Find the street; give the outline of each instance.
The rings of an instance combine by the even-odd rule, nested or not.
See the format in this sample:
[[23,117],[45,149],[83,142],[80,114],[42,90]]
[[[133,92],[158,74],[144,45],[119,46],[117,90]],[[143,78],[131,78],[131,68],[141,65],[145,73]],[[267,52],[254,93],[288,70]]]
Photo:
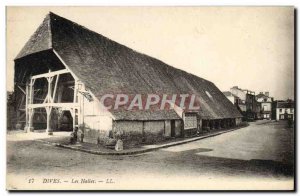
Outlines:
[[[212,188],[219,189],[250,189],[254,187],[256,183],[263,186],[263,182],[268,182],[271,187],[281,189],[280,184],[276,185],[277,182],[293,182],[293,172],[294,138],[293,129],[287,127],[286,123],[280,122],[265,121],[250,122],[250,126],[220,135],[189,143],[142,154],[118,156],[104,156],[75,151],[52,146],[47,144],[32,140],[20,141],[7,141],[7,171],[9,176],[20,179],[24,179],[23,184],[32,176],[43,178],[48,177],[69,179],[75,177],[85,177],[101,179],[111,179],[120,187],[127,189],[133,188],[137,185],[130,182],[141,180],[148,183],[145,189],[155,188],[156,183],[172,182],[165,185],[166,189],[178,189],[182,186],[186,188],[186,183],[196,179],[198,183],[190,184],[189,189],[208,189]],[[113,185],[105,186],[97,186],[102,189],[111,188]],[[248,182],[243,184],[243,187],[239,187],[237,183]],[[52,183],[46,186],[54,186]],[[228,185],[229,179],[232,183]],[[23,183],[19,181],[15,183]],[[89,186],[84,185],[85,188]]]

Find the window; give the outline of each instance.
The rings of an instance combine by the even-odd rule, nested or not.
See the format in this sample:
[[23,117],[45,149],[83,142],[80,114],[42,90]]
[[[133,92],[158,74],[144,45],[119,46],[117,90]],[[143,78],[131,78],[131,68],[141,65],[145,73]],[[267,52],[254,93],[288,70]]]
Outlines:
[[197,128],[197,115],[194,113],[186,113],[185,115],[184,124],[184,128],[187,129]]
[[263,106],[263,111],[268,111],[268,110],[266,105]]
[[282,111],[282,109],[279,109],[280,114]]

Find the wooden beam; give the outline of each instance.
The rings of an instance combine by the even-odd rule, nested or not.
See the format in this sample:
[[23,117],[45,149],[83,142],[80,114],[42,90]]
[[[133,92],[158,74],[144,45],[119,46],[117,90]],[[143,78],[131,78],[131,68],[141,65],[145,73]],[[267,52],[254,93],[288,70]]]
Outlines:
[[61,57],[56,51],[56,50],[53,49],[54,54],[56,55],[66,68],[67,69],[68,69],[75,80],[78,80],[77,76],[71,71],[71,68],[70,70],[68,66]]
[[76,103],[77,101],[77,91],[78,87],[77,82],[76,80],[74,84],[74,88],[73,91],[74,89],[73,102]]
[[[53,76],[51,77],[47,77],[48,84],[48,88],[47,97],[48,103],[52,103],[53,102],[52,99],[52,95],[51,97],[52,93],[52,86]],[[49,73],[52,73],[50,71],[49,69]]]
[[53,77],[53,76],[61,74],[69,73],[71,72],[67,69],[64,69],[60,70],[47,73],[36,75],[35,75],[31,77],[32,79],[45,78]]
[[26,113],[25,120],[25,129],[26,133],[28,131],[26,130],[28,126],[28,103],[29,105],[28,100],[29,88],[28,83],[26,83],[26,87],[25,102],[25,115]]
[[46,133],[51,134],[52,134],[52,131],[50,125],[51,115],[52,107],[50,106],[51,107],[47,106],[49,107],[45,107],[47,115],[47,124]]
[[26,96],[26,94],[25,90],[18,85],[16,86],[19,88]]
[[77,103],[43,103],[39,104],[28,104],[28,108],[39,108],[50,107],[65,108],[72,108],[79,107],[79,104]]
[[[23,95],[21,98],[21,99],[17,107],[18,109],[22,108],[23,104],[24,98],[26,98],[26,95]],[[26,101],[26,100],[25,99],[25,101]],[[26,106],[26,103],[25,104]]]
[[57,85],[59,78],[60,75],[57,75],[56,78],[54,89],[53,95],[52,98],[53,102],[54,102],[56,94],[57,89]]
[[33,121],[34,111],[35,113],[34,109],[29,109],[29,115],[28,124],[28,128],[32,128]]

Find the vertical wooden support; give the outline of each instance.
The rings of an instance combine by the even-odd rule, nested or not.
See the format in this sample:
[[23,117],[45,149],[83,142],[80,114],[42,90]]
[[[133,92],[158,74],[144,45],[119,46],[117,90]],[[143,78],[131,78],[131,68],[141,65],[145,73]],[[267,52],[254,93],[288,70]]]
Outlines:
[[47,102],[49,103],[53,103],[52,92],[52,85],[53,77],[48,77],[47,79],[48,83],[48,87],[47,98]]
[[[77,101],[77,93],[78,85],[76,79],[74,82],[74,92],[73,99],[73,103],[76,103]],[[73,119],[73,132],[75,132],[76,128],[76,116],[78,112],[78,110],[76,113],[76,108],[73,108],[73,115],[72,113]]]
[[[47,115],[46,122],[47,120],[47,124],[46,133],[53,135],[53,131],[51,125],[51,115],[52,109],[65,108],[65,107],[60,105],[55,103],[61,103],[61,99],[63,88],[58,88],[58,84],[59,78],[61,74],[69,73],[71,72],[67,69],[51,72],[51,70],[47,73],[32,76],[29,83],[26,86],[26,93],[23,89],[23,91],[26,95],[26,126],[25,130],[33,130],[32,123],[33,125],[33,116],[36,108],[45,108]],[[41,78],[46,78],[48,84],[48,88],[47,95],[44,100],[43,104],[38,103],[34,103],[34,86],[35,80]],[[67,106],[66,108],[70,110],[73,118],[73,130],[77,126],[78,128],[78,124],[81,120],[77,116],[81,111],[80,105],[77,105],[78,101],[78,82],[76,78],[71,74],[75,80],[74,91],[74,98],[72,106]],[[55,78],[54,88],[52,90],[52,83]],[[56,94],[58,95],[56,101]]]
[[35,79],[30,79],[30,82],[28,86],[26,86],[26,115],[27,113],[26,121],[25,132],[29,132],[34,130],[32,120],[33,120],[34,110],[33,108],[28,108],[28,104],[33,104],[34,96],[34,87]]
[[[52,107],[50,106],[46,106],[45,109],[46,109],[47,119],[47,124],[46,133],[50,134],[48,135],[53,135],[53,129],[52,131],[50,123],[51,121],[51,117]],[[47,98],[47,102],[49,103],[53,103],[54,101],[53,97],[52,96],[52,83],[54,76],[51,76],[46,78],[48,82],[48,87]],[[49,70],[49,74],[51,71],[52,70]]]
[[201,131],[202,133],[203,128],[202,130],[203,125],[203,121],[200,117],[199,122],[199,129],[198,127],[200,133]]
[[46,133],[50,134],[48,135],[53,135],[53,130],[51,128],[50,122],[51,118],[51,114],[52,108],[51,106],[47,106],[46,108],[45,106],[47,117],[47,124]]
[[28,121],[28,109],[29,111],[28,104],[28,93],[29,95],[28,81],[26,84],[25,99],[25,124],[24,131],[27,132],[28,130],[28,123],[27,125]]
[[[83,97],[81,94],[77,93],[77,101],[79,105],[78,112],[78,126],[82,125],[83,123],[83,100],[84,102]],[[78,91],[82,90],[82,84],[78,82]]]
[[34,109],[32,108],[29,109],[28,119],[28,123],[27,132],[29,132],[33,131],[34,127],[33,129],[33,123]]

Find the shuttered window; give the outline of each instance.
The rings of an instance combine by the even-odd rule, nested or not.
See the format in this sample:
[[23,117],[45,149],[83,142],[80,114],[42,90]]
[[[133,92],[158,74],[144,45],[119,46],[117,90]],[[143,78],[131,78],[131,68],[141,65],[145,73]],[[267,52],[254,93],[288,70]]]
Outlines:
[[184,124],[184,128],[187,129],[197,128],[197,118],[196,114],[185,114]]

